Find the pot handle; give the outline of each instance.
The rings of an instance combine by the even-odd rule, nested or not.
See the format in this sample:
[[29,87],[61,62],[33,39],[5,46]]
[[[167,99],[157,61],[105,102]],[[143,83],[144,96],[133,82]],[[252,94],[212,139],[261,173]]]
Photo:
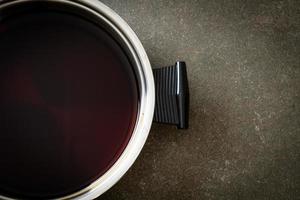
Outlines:
[[154,80],[155,82],[156,98],[154,116],[154,122],[170,124],[177,125],[178,129],[188,129],[189,97],[189,93],[187,75],[186,66],[185,62],[179,61],[174,64],[176,65],[161,68],[153,69]]

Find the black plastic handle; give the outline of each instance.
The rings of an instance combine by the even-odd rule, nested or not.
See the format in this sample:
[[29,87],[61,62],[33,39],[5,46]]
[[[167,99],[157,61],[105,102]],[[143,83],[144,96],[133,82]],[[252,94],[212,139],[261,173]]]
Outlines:
[[154,117],[154,121],[160,123],[164,123],[177,125],[177,129],[188,129],[189,98],[189,93],[187,75],[186,66],[185,62],[180,61],[176,62],[174,66],[165,67],[156,69],[153,69],[153,73],[155,82],[156,96],[155,108]]

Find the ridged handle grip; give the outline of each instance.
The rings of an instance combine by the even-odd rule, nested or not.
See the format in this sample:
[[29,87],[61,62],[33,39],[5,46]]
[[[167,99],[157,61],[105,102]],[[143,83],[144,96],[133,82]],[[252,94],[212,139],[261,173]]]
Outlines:
[[156,97],[154,117],[155,122],[171,124],[177,125],[178,129],[188,129],[189,98],[189,93],[187,75],[186,66],[185,62],[179,61],[173,66],[166,67],[155,69],[153,69],[153,73],[155,82]]

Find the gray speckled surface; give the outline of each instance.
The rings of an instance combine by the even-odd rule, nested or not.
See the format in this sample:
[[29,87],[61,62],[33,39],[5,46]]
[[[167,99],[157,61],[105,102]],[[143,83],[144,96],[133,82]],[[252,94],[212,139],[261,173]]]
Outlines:
[[176,128],[163,125],[154,124],[148,140],[139,158],[127,174],[110,190],[98,199],[119,199],[123,200],[158,199],[228,199],[232,200],[239,199],[300,199],[300,48],[300,1],[296,0],[277,1],[265,0],[232,1],[222,0],[189,0],[183,1],[151,0],[102,0],[109,6],[120,14],[136,32],[144,45],[153,66],[162,66],[172,64],[178,59],[187,61],[191,98],[190,129],[186,131],[177,131]]

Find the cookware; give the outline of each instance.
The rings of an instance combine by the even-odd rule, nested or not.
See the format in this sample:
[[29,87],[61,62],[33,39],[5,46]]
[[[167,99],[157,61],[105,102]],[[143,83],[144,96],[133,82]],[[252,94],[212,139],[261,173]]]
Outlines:
[[14,0],[10,1],[2,1],[0,5],[0,84],[0,199],[92,199],[102,194],[117,182],[131,166],[140,152],[148,136],[152,121],[176,125],[180,129],[186,129],[188,125],[188,89],[186,67],[185,63],[178,61],[172,66],[152,70],[146,52],[134,32],[117,14],[97,0]]

